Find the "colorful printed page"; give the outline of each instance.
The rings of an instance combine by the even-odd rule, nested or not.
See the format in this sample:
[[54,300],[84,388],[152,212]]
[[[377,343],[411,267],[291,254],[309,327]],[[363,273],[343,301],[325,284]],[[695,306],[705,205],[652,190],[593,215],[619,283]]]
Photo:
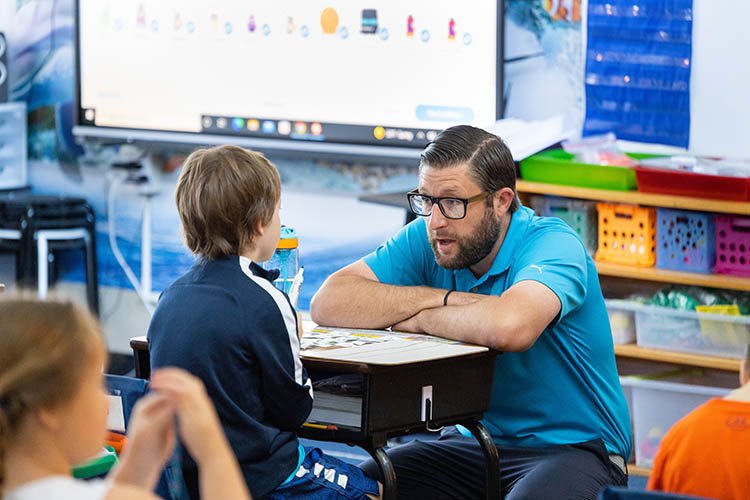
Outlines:
[[311,329],[305,329],[305,333],[301,341],[301,356],[304,358],[348,361],[380,365],[391,365],[411,363],[479,353],[488,351],[487,347],[473,345],[423,334],[377,330],[336,328],[315,326]]

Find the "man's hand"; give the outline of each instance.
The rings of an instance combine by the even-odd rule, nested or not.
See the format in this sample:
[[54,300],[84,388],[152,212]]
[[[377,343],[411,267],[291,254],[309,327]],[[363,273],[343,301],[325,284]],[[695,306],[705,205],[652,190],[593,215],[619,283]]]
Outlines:
[[393,331],[403,332],[424,333],[424,331],[420,324],[419,318],[421,313],[419,313],[411,317],[392,326]]

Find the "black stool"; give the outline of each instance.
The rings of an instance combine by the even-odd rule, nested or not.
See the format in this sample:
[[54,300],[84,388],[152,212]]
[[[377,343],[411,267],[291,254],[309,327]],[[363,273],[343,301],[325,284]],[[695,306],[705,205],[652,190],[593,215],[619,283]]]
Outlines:
[[86,284],[88,305],[91,311],[98,315],[99,307],[96,248],[95,219],[94,212],[85,199],[65,196],[49,196],[11,193],[0,195],[0,250],[15,251],[16,259],[16,279],[22,287],[36,287],[40,297],[46,297],[49,284],[49,256],[51,251],[74,248],[83,248],[86,256]]

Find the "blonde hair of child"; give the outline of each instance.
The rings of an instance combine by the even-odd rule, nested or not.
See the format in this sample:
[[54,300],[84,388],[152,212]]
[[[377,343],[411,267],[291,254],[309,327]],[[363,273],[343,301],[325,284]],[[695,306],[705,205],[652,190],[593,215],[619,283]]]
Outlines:
[[69,301],[59,300],[44,301],[30,296],[11,296],[0,297],[0,492],[5,479],[5,453],[10,438],[28,413],[39,408],[53,408],[74,396],[87,367],[86,362],[105,349],[98,323],[90,315]]

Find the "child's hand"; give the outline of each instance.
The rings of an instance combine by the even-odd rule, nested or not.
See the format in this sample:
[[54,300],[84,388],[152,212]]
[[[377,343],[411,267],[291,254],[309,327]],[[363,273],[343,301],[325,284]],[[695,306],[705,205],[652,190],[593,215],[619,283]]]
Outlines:
[[169,402],[163,397],[150,394],[140,399],[135,405],[128,430],[128,445],[123,449],[120,465],[114,473],[114,482],[133,484],[149,490],[153,489],[166,462],[171,455],[175,444],[174,411]]
[[228,447],[217,414],[201,380],[184,370],[176,368],[163,368],[153,372],[151,379],[151,388],[161,396],[169,400],[177,415],[180,436],[191,455],[200,466],[217,457],[222,457]]
[[297,324],[298,340],[301,340],[304,334],[302,317],[301,313],[297,312],[296,311],[297,320]]

